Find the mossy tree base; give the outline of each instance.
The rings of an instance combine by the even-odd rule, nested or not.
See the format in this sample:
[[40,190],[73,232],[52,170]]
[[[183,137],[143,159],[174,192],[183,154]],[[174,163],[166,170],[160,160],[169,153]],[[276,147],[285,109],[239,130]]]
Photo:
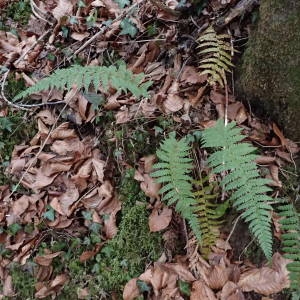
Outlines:
[[267,114],[284,129],[286,136],[296,141],[300,141],[300,31],[300,0],[294,0],[285,1],[279,0],[265,0],[261,1],[260,12],[260,18],[257,27],[251,35],[248,47],[244,54],[242,64],[238,72],[238,77],[237,82],[238,92],[243,99],[250,101],[252,107],[256,112],[262,111]]

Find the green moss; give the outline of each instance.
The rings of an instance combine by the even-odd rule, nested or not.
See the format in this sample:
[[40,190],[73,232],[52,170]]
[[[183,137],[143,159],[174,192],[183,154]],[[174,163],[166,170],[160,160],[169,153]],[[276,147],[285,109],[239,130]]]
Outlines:
[[4,13],[6,17],[6,18],[10,18],[21,25],[25,25],[28,23],[30,16],[32,12],[31,10],[30,1],[28,0],[23,0],[19,1],[16,1],[9,4],[6,8]]
[[[31,264],[27,263],[27,269],[17,264],[12,264],[10,268],[10,274],[12,277],[13,284],[14,290],[16,293],[16,297],[15,295],[14,299],[21,299],[32,300],[36,298],[34,296],[35,290],[34,288],[35,280],[31,272],[33,269],[28,268]],[[31,268],[33,268],[33,265],[31,265]]]
[[90,299],[94,299],[100,293],[109,295],[113,292],[121,296],[124,285],[132,278],[140,275],[144,270],[147,264],[158,259],[162,251],[162,241],[159,233],[150,233],[148,225],[148,218],[149,214],[146,208],[146,199],[138,184],[133,178],[133,172],[129,171],[125,175],[121,183],[119,193],[123,203],[120,222],[117,235],[105,245],[92,261],[85,265],[79,262],[78,257],[74,260],[74,256],[69,262],[64,263],[69,270],[71,280],[68,285],[64,287],[63,293],[60,299],[70,299],[76,297],[76,292],[78,288],[88,287],[90,295]]
[[300,31],[295,28],[300,28],[300,2],[297,0],[286,1],[272,0],[266,0],[261,3],[260,10],[260,19],[257,27],[251,35],[248,46],[243,57],[243,62],[240,71],[240,77],[237,84],[240,94],[244,95],[248,100],[252,100],[252,110],[257,107],[256,111],[263,110],[271,116],[284,129],[286,134],[293,139],[300,140],[300,59],[299,55],[300,49]]
[[34,135],[36,131],[33,119],[32,121],[27,117],[23,111],[9,111],[8,116],[0,118],[0,133],[1,137],[0,144],[0,156],[1,160],[0,167],[0,185],[8,183],[8,179],[5,174],[5,170],[8,165],[14,146],[29,141]]

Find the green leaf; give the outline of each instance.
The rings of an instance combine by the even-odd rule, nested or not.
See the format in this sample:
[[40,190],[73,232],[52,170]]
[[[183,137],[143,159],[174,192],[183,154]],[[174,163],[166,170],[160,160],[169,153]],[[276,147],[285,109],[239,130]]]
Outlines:
[[16,223],[9,225],[8,228],[8,232],[13,236],[17,234],[22,228],[22,226],[20,224]]
[[141,280],[137,280],[136,285],[138,286],[140,293],[149,292],[151,291],[151,287],[145,282]]
[[184,281],[180,280],[178,282],[180,292],[184,295],[186,296],[190,296],[191,292],[191,288],[190,284]]
[[120,35],[124,35],[129,34],[132,38],[135,37],[138,31],[136,27],[129,18],[124,18],[121,23],[120,25],[122,29],[122,32],[121,30]]
[[50,221],[54,221],[55,219],[55,211],[51,206],[47,206],[47,210],[43,215],[44,218],[50,220]]
[[114,2],[116,2],[119,6],[119,7],[123,9],[124,7],[129,5],[130,3],[130,1],[128,0],[114,0]]

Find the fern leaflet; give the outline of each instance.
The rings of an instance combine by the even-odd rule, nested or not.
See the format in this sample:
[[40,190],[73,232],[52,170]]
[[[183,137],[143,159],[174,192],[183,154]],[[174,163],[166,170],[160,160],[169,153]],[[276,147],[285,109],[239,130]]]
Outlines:
[[201,247],[201,251],[206,257],[210,251],[210,247],[214,244],[216,240],[219,236],[219,227],[222,223],[222,219],[228,206],[229,202],[227,201],[221,204],[216,204],[211,201],[216,200],[217,195],[214,191],[216,184],[208,182],[208,177],[206,177],[194,183],[196,184],[197,190],[194,194],[197,202],[197,208],[196,212],[199,219],[200,226],[202,235]]
[[219,83],[221,87],[225,87],[223,86],[226,85],[226,72],[231,72],[230,68],[235,66],[231,63],[231,58],[232,46],[228,40],[230,40],[230,36],[226,34],[222,34],[218,35],[213,28],[214,27],[209,26],[198,39],[199,46],[196,48],[200,48],[199,55],[204,56],[200,63],[199,68],[204,70],[200,74],[208,74],[209,76],[208,82],[212,85]]
[[291,282],[290,287],[293,290],[295,290],[295,294],[300,294],[300,216],[292,203],[284,203],[278,207],[279,212],[279,216],[282,218],[280,222],[281,228],[284,232],[282,235],[282,240],[284,256],[289,259],[294,260],[286,266],[289,271],[290,281]]
[[196,203],[194,195],[192,191],[192,179],[189,174],[192,168],[191,158],[189,158],[190,148],[186,140],[182,139],[177,141],[175,137],[175,133],[171,133],[169,137],[162,142],[156,153],[159,160],[153,167],[157,170],[152,173],[153,178],[154,176],[157,182],[164,184],[160,191],[162,195],[162,200],[167,202],[168,205],[176,204],[175,207],[176,211],[181,214],[181,216],[187,220],[197,239],[201,242],[201,231],[196,213]]
[[238,211],[242,211],[241,215],[245,221],[249,223],[249,229],[257,239],[261,248],[268,259],[272,257],[272,246],[271,213],[272,208],[269,202],[274,200],[264,193],[272,190],[266,185],[269,181],[260,177],[257,167],[253,160],[257,157],[254,153],[255,149],[251,144],[240,142],[246,137],[241,134],[241,129],[237,127],[234,121],[225,126],[223,120],[218,120],[215,127],[205,129],[203,133],[203,146],[217,149],[214,153],[209,156],[208,163],[215,173],[229,173],[222,179],[221,184],[225,191],[232,192],[230,199]]
[[107,67],[103,66],[85,66],[75,65],[69,68],[63,69],[59,69],[49,76],[41,80],[31,87],[16,96],[13,100],[18,100],[31,94],[39,92],[44,90],[48,90],[53,88],[58,89],[65,89],[70,90],[75,84],[78,89],[85,88],[87,91],[92,84],[97,91],[100,85],[107,90],[110,86],[119,90],[123,90],[125,92],[130,91],[134,96],[138,97],[143,96],[148,97],[147,89],[153,83],[150,81],[140,84],[144,78],[144,74],[135,75],[123,64],[118,67],[112,66]]

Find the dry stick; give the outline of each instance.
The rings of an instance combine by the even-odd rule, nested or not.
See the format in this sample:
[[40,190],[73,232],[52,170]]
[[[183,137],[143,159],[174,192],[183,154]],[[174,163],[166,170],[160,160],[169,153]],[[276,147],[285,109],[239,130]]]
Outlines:
[[229,243],[229,241],[236,227],[236,226],[242,215],[239,215],[236,219],[234,223],[233,228],[232,227],[231,231],[228,236],[225,242],[225,244]]
[[235,18],[243,14],[247,11],[249,11],[252,6],[257,3],[258,3],[258,0],[241,0],[234,8],[230,9],[228,13],[224,16],[221,17],[216,20],[215,24],[216,24],[218,28],[221,28],[225,26],[229,23]]
[[112,24],[117,22],[119,21],[129,14],[133,9],[139,5],[139,3],[136,3],[131,6],[125,11],[118,16],[117,18],[112,21],[112,23],[105,25],[101,28],[100,28],[99,32],[98,32],[89,39],[79,48],[70,56],[66,59],[70,61],[71,59],[83,50],[95,40],[109,28]]
[[73,98],[76,93],[74,93],[74,94],[66,103],[60,112],[54,123],[51,128],[45,140],[40,147],[39,151],[38,152],[31,161],[30,163],[24,172],[16,185],[8,197],[9,198],[13,195],[16,190],[20,185],[22,181],[30,169],[36,161],[46,145],[51,135],[54,130],[59,119],[69,103]]
[[52,26],[55,25],[49,21],[42,16],[41,14],[45,14],[36,4],[34,1],[35,0],[30,0],[31,9],[33,13],[37,18],[42,20]]

